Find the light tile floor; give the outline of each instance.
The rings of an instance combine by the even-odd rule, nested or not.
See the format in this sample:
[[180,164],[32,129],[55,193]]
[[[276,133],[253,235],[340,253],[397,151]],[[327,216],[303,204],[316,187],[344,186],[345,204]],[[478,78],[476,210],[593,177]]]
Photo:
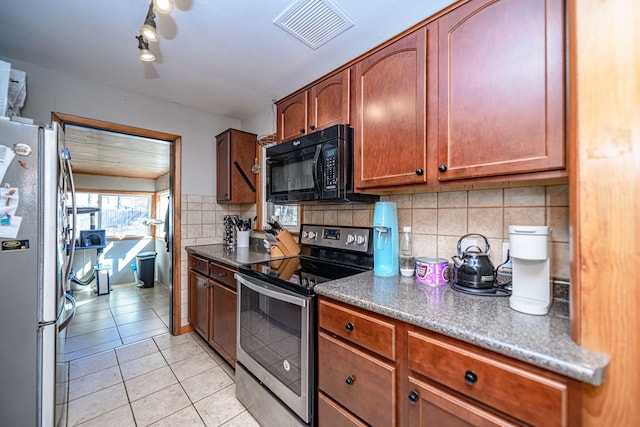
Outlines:
[[195,332],[174,337],[168,333],[169,291],[157,283],[153,288],[140,289],[133,285],[114,285],[110,295],[97,296],[89,289],[73,292],[79,304],[77,314],[68,328],[66,360],[70,361],[69,378],[67,426],[223,426],[255,426],[259,425],[235,397],[234,370]]
[[65,359],[69,361],[168,332],[170,305],[170,292],[166,287],[157,282],[152,288],[139,288],[133,283],[113,285],[110,294],[97,296],[90,285],[72,292],[77,302],[77,309],[76,314],[67,328],[65,355]]

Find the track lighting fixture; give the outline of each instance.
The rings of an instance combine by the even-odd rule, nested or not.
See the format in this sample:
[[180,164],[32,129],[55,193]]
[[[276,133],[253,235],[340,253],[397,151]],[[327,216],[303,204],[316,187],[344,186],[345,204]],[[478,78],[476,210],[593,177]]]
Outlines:
[[159,39],[158,34],[156,30],[156,26],[154,10],[159,13],[166,14],[170,13],[173,9],[173,0],[151,0],[149,4],[148,11],[144,23],[139,30],[139,35],[135,37],[138,39],[139,59],[146,62],[155,61],[155,56],[149,49],[149,42],[157,42]]
[[148,48],[148,41],[144,38],[141,34],[135,37],[138,39],[139,59],[144,62],[155,61],[155,56]]
[[155,6],[156,11],[162,14],[166,14],[170,13],[173,9],[174,5],[172,0],[154,0],[152,1],[154,8]]
[[156,31],[155,15],[153,12],[153,3],[150,2],[147,15],[144,23],[140,29],[140,34],[144,36],[148,41],[154,42],[158,41],[158,35]]

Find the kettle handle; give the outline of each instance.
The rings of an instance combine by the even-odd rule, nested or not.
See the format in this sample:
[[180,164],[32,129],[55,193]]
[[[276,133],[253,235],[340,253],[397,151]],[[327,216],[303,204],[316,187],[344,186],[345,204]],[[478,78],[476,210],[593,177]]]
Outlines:
[[486,254],[489,255],[490,251],[490,246],[489,242],[486,237],[480,234],[474,233],[470,233],[463,236],[458,240],[457,245],[457,252],[458,256],[462,258],[463,256],[461,249],[461,244],[464,239],[469,237],[472,236],[476,236],[481,237],[484,241],[486,248]]

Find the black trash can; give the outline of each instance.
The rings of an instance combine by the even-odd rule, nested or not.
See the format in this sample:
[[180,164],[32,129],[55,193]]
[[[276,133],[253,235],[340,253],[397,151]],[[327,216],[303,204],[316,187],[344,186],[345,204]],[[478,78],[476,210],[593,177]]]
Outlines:
[[138,287],[149,288],[154,286],[155,266],[155,258],[157,254],[154,252],[141,252],[136,257],[136,267],[138,274]]

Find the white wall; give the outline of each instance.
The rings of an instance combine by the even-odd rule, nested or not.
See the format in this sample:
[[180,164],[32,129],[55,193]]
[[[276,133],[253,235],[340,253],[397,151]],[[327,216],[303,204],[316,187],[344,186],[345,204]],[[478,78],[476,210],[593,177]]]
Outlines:
[[258,138],[275,133],[276,131],[276,120],[275,116],[276,112],[276,106],[272,104],[250,117],[242,121],[242,129],[257,134]]
[[223,117],[200,111],[174,103],[160,100],[128,91],[82,79],[59,71],[45,68],[35,64],[20,61],[0,55],[0,59],[11,63],[13,68],[25,71],[27,75],[27,98],[21,115],[46,123],[51,122],[51,112],[57,112],[138,127],[182,136],[182,192],[188,194],[215,195],[215,136],[230,127],[255,132],[255,129],[242,129],[240,120],[227,117]]

